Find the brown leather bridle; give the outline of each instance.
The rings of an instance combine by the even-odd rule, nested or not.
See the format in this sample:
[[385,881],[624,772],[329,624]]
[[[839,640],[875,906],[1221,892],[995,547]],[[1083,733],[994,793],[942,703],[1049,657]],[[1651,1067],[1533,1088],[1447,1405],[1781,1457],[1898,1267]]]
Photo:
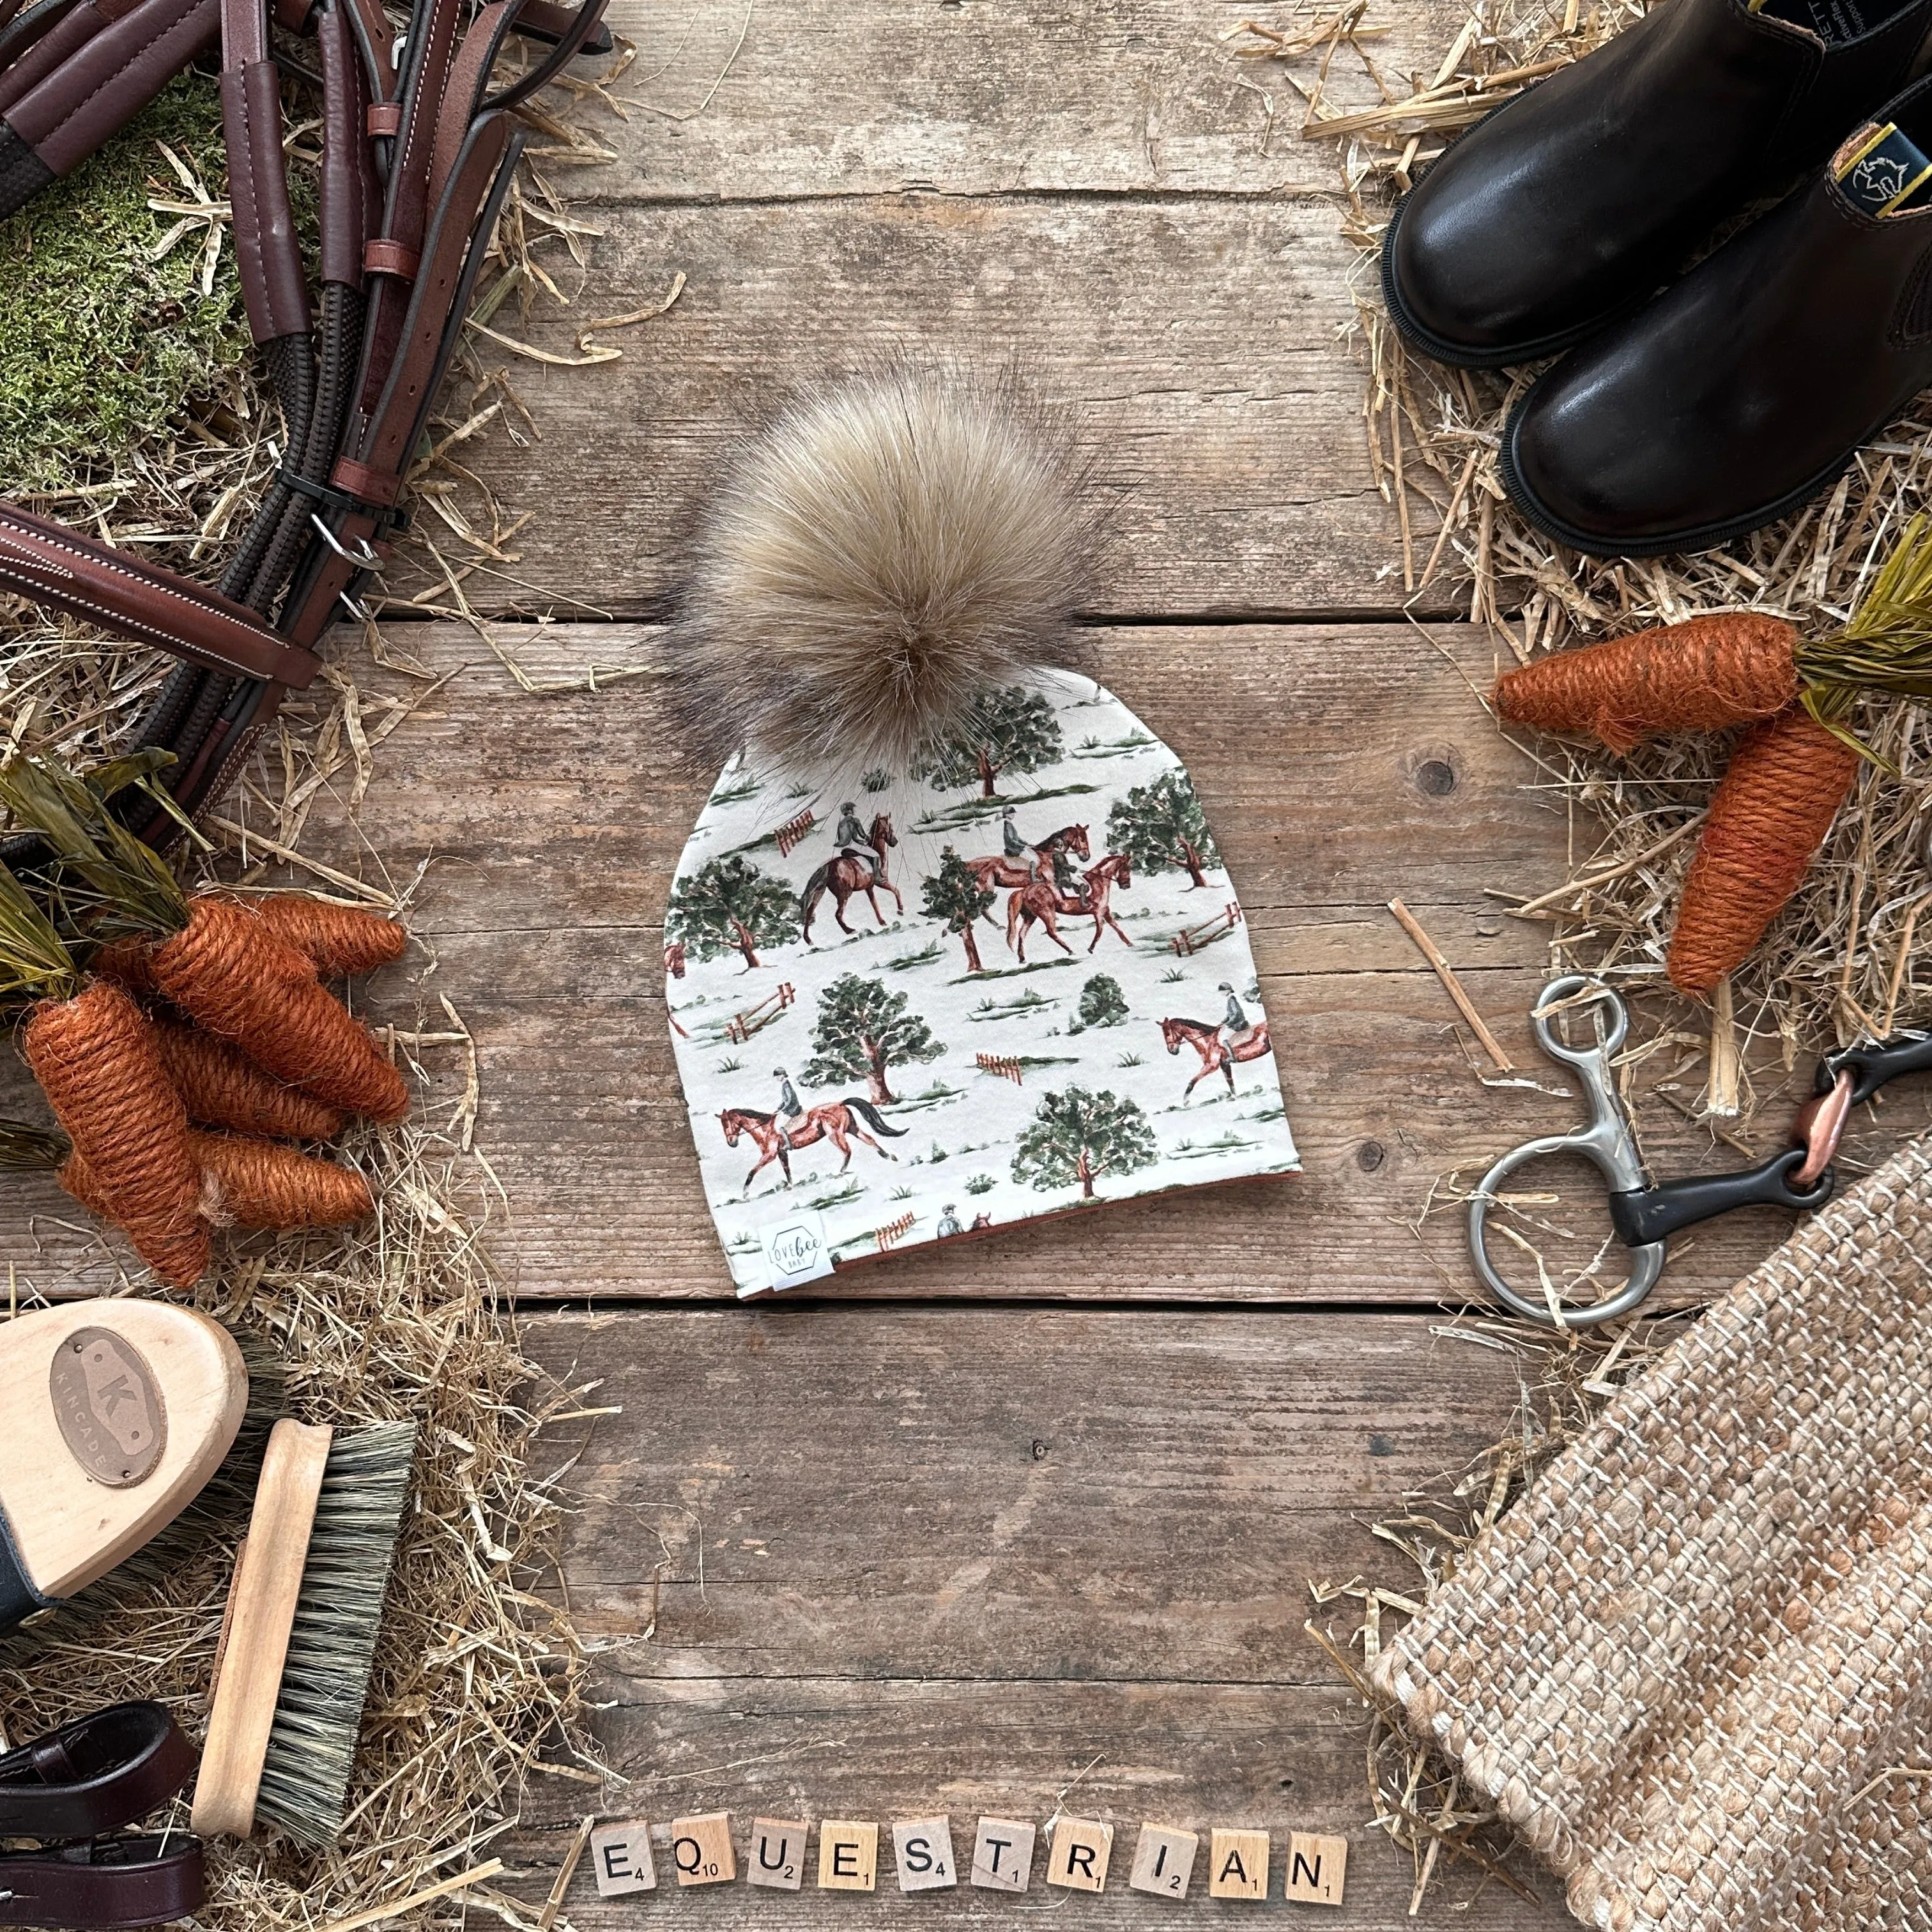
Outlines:
[[[203,812],[234,776],[288,690],[307,688],[319,669],[313,646],[388,553],[404,476],[452,355],[524,139],[512,112],[579,52],[609,50],[600,0],[571,10],[541,0],[414,0],[398,60],[384,0],[274,0],[274,25],[315,40],[322,98],[317,298],[313,302],[291,212],[281,136],[280,80],[267,0],[0,0],[0,220],[92,152],[219,34],[232,231],[250,329],[275,386],[287,430],[283,466],[215,590],[0,500],[0,586],[182,658],[136,730],[135,743],[175,754],[165,782],[189,817]],[[552,44],[548,57],[502,91],[490,92],[490,73],[511,31]],[[150,802],[137,830],[160,844],[176,822]]]

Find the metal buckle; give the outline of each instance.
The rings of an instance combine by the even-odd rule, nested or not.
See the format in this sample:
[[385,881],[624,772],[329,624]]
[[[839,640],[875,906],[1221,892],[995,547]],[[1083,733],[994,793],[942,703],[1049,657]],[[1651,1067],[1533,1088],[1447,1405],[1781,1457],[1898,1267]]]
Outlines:
[[365,538],[356,539],[362,550],[360,555],[346,548],[324,522],[318,513],[311,512],[310,521],[328,546],[339,556],[360,569],[379,568],[383,560],[370,548]]

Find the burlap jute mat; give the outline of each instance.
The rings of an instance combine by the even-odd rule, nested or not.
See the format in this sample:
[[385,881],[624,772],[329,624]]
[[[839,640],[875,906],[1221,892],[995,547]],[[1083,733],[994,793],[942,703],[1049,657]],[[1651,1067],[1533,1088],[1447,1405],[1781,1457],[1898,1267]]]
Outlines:
[[1374,1678],[1562,1874],[1576,1916],[1612,1932],[1927,1932],[1932,1926],[1932,1780],[1900,1774],[1932,1763],[1932,1140],[1928,1136],[1813,1219],[1629,1385],[1474,1549],[1457,1575],[1381,1654]]

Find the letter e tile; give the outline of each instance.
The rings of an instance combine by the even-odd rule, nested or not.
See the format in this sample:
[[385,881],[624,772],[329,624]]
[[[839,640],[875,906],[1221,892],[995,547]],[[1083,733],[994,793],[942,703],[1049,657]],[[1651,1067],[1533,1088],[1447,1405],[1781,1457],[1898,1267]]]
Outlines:
[[878,1829],[876,1822],[826,1820],[820,1822],[818,1882],[821,1888],[872,1892],[875,1885]]
[[1110,1857],[1113,1826],[1096,1821],[1062,1816],[1054,1830],[1046,1876],[1047,1883],[1096,1894],[1103,1890]]
[[1186,1898],[1199,1843],[1197,1833],[1144,1822],[1138,1834],[1129,1882],[1130,1888],[1171,1899]]
[[607,1898],[656,1889],[656,1880],[649,1838],[649,1826],[643,1820],[606,1824],[592,1832],[589,1847],[598,1895]]
[[1216,1828],[1211,1834],[1209,1893],[1211,1898],[1232,1899],[1266,1900],[1270,1846],[1266,1832]]

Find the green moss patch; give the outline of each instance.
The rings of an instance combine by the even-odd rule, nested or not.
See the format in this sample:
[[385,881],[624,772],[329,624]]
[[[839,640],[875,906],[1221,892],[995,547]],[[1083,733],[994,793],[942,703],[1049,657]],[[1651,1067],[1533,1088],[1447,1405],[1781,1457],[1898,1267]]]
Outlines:
[[211,392],[222,375],[248,358],[250,343],[227,235],[211,296],[200,287],[207,230],[199,224],[159,262],[147,257],[176,218],[150,211],[148,198],[190,199],[155,144],[165,141],[217,197],[226,192],[218,88],[212,79],[192,73],[177,79],[136,122],[89,161],[0,226],[0,494],[54,492],[112,474],[129,450],[167,434],[189,403]]

